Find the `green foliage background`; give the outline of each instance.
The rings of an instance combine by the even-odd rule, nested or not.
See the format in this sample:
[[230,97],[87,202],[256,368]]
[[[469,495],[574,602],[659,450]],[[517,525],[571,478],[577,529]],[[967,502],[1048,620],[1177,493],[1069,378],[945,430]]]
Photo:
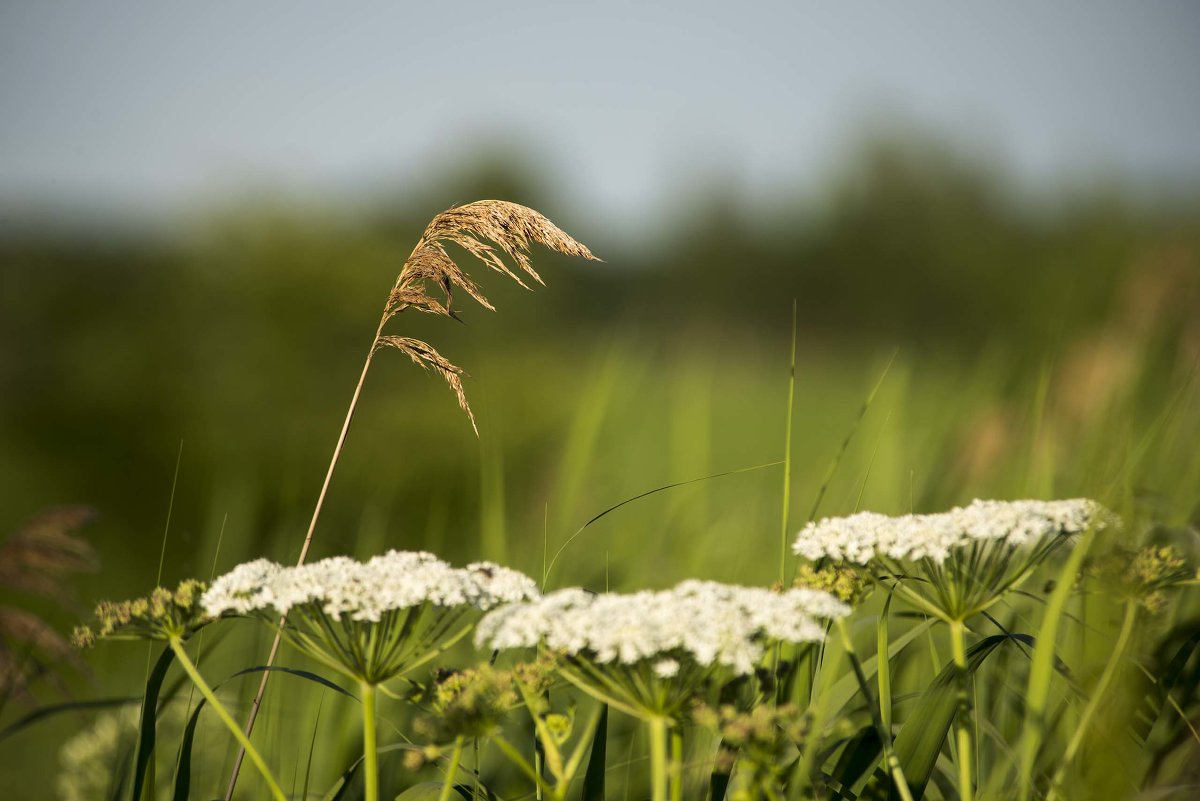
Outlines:
[[[1133,500],[1177,528],[1180,546],[1194,551],[1200,515],[1200,401],[1194,377],[1200,352],[1200,193],[1159,195],[1112,182],[1033,196],[1008,184],[1000,173],[934,139],[864,145],[817,193],[755,205],[715,186],[659,210],[652,237],[635,240],[555,207],[566,190],[544,186],[522,163],[502,160],[436,179],[400,200],[352,208],[267,198],[235,204],[153,235],[11,228],[0,243],[0,532],[49,504],[88,503],[102,515],[90,532],[104,567],[77,587],[79,614],[96,598],[134,596],[154,584],[170,504],[163,583],[219,572],[249,557],[294,558],[385,294],[426,220],[450,204],[493,196],[536,207],[607,261],[577,264],[542,251],[534,257],[548,285],[532,295],[476,272],[500,312],[462,307],[465,325],[403,316],[395,329],[429,340],[473,376],[466,388],[481,423],[478,441],[443,385],[392,354],[382,353],[372,372],[316,537],[314,555],[367,555],[389,547],[431,549],[456,562],[490,557],[539,576],[546,557],[596,512],[656,486],[782,459],[792,299],[799,319],[791,531],[807,520],[844,437],[855,433],[821,503],[819,513],[933,511],[977,497],[1112,495]],[[687,485],[628,506],[585,531],[555,567],[550,586],[664,587],[690,575],[752,584],[770,582],[777,572],[781,471],[778,466]],[[57,745],[84,722],[65,717],[0,744],[0,786],[16,788],[10,798],[45,798],[25,777],[54,774]],[[137,693],[145,655],[108,646],[92,654],[92,673],[67,678],[73,695]],[[214,676],[262,660],[262,642],[219,656]],[[283,710],[267,726],[280,738],[276,758],[297,759]],[[324,787],[345,763],[340,751],[315,764]],[[891,362],[879,395],[856,430],[859,406]],[[51,701],[60,693],[45,682],[38,696]],[[70,616],[44,609],[65,630]]]

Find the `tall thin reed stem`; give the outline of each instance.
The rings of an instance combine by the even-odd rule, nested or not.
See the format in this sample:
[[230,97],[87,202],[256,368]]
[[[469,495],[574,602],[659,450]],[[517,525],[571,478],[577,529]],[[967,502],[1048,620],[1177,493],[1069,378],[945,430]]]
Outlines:
[[[351,400],[308,527],[297,562],[297,567],[305,563],[317,523],[355,412],[366,377],[377,349],[378,340],[386,320],[386,316],[380,323],[365,361]],[[244,729],[245,736],[249,737],[252,732],[266,692],[270,671],[263,671]],[[247,750],[243,747],[238,751],[225,796],[225,801],[232,801],[238,778]],[[273,666],[281,644],[282,634],[286,621],[285,616],[280,618],[266,664],[267,668]]]
[[249,754],[250,758],[266,782],[273,798],[277,801],[286,801],[286,797],[262,757],[204,679],[190,658],[178,637],[170,637],[168,642],[181,666],[192,682],[220,719],[240,743],[244,752]]
[[961,620],[950,621],[949,627],[953,659],[956,668],[957,682],[958,719],[956,733],[958,756],[959,793],[961,801],[973,801],[974,793],[972,773],[973,750],[972,746],[973,730],[965,642],[965,626]]
[[667,753],[667,720],[662,717],[652,717],[648,721],[651,757],[651,801],[667,801],[668,778]]

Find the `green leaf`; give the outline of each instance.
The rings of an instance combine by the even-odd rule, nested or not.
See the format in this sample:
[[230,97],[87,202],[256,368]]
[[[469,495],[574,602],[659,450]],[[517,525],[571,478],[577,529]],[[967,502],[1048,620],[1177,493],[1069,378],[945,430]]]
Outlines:
[[825,777],[830,786],[832,799],[855,799],[861,791],[861,786],[879,763],[882,755],[882,745],[877,729],[873,725],[861,729],[846,745],[831,773]]
[[581,801],[604,801],[605,795],[607,731],[608,725],[609,709],[606,704],[601,707],[599,718],[592,739],[591,748],[583,782]]
[[[921,799],[931,776],[954,719],[958,706],[956,687],[957,675],[954,663],[948,663],[921,696],[916,707],[906,720],[895,740],[894,751],[908,782],[914,801]],[[1033,645],[1033,638],[1022,634],[1002,635],[986,637],[967,650],[967,672],[970,676],[977,671],[991,653],[1003,643],[1015,641]],[[878,772],[876,781],[889,781],[887,777]]]
[[[191,764],[195,732],[201,712],[206,704],[205,699],[201,699],[190,717],[182,739],[174,787],[173,801],[187,801],[190,795]],[[321,676],[308,671],[278,666],[255,666],[237,672],[214,687],[214,691],[229,681],[247,674],[265,672],[279,672],[314,682],[355,700],[359,700],[348,691]],[[351,768],[351,774],[357,767],[357,763]]]
[[152,765],[156,733],[156,713],[160,691],[170,665],[174,658],[174,654],[170,647],[166,647],[155,664],[145,687],[139,731],[132,797],[133,801],[140,801],[144,791],[153,792],[153,782],[147,784],[147,775]]

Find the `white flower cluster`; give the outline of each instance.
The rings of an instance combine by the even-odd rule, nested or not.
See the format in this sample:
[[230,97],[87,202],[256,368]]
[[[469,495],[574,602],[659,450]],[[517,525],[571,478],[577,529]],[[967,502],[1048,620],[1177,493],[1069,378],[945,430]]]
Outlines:
[[823,640],[826,631],[819,620],[845,617],[851,609],[827,593],[806,588],[780,592],[690,579],[670,590],[629,594],[592,594],[577,588],[560,590],[533,601],[503,607],[486,615],[477,626],[476,642],[479,647],[499,650],[539,645],[587,657],[597,663],[633,664],[652,659],[655,673],[666,678],[679,671],[678,659],[686,656],[703,666],[722,665],[744,675],[753,671],[769,641],[808,642]]
[[841,518],[828,518],[807,525],[799,534],[793,548],[797,554],[811,560],[826,558],[865,564],[878,554],[895,559],[930,559],[943,562],[952,548],[978,541],[1002,541],[1014,548],[1046,537],[1078,533],[1091,527],[1111,525],[1117,518],[1098,503],[1085,498],[1052,501],[1023,500],[1015,501],[976,500],[966,507],[958,507],[944,513],[890,517],[868,511]]
[[518,571],[482,561],[457,569],[427,552],[402,552],[393,550],[363,563],[346,557],[335,557],[296,567],[283,567],[264,558],[243,564],[215,580],[201,600],[205,613],[213,617],[228,613],[243,614],[272,610],[282,616],[295,607],[311,604],[319,605],[326,615],[362,621],[379,621],[384,613],[428,603],[444,607],[470,605],[485,611],[499,605],[538,597],[538,590],[533,580]]

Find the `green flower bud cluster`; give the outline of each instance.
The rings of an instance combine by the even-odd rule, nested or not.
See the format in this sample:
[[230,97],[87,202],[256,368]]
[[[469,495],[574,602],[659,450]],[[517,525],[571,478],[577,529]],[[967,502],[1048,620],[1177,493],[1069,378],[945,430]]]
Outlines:
[[174,591],[160,586],[147,596],[118,602],[102,601],[95,608],[95,627],[81,626],[76,628],[72,637],[73,644],[80,648],[90,647],[100,638],[144,639],[165,640],[173,637],[186,638],[208,620],[200,607],[200,599],[207,586],[203,581],[188,578],[180,583]]
[[852,565],[844,564],[833,564],[818,569],[809,564],[799,564],[792,587],[826,591],[846,604],[854,606],[863,600],[871,591],[872,585],[863,572]]
[[1165,591],[1171,587],[1196,580],[1196,572],[1174,546],[1150,545],[1135,552],[1118,548],[1097,560],[1090,566],[1089,573],[1111,587],[1122,597],[1137,601],[1154,615],[1160,612],[1167,606],[1168,599]]
[[695,723],[720,735],[721,746],[716,757],[716,768],[727,771],[732,769],[735,761],[753,769],[753,773],[764,778],[783,768],[789,754],[794,754],[807,737],[809,724],[807,717],[794,705],[760,705],[748,712],[744,712],[729,704],[713,707],[701,704],[694,707],[692,715]]

